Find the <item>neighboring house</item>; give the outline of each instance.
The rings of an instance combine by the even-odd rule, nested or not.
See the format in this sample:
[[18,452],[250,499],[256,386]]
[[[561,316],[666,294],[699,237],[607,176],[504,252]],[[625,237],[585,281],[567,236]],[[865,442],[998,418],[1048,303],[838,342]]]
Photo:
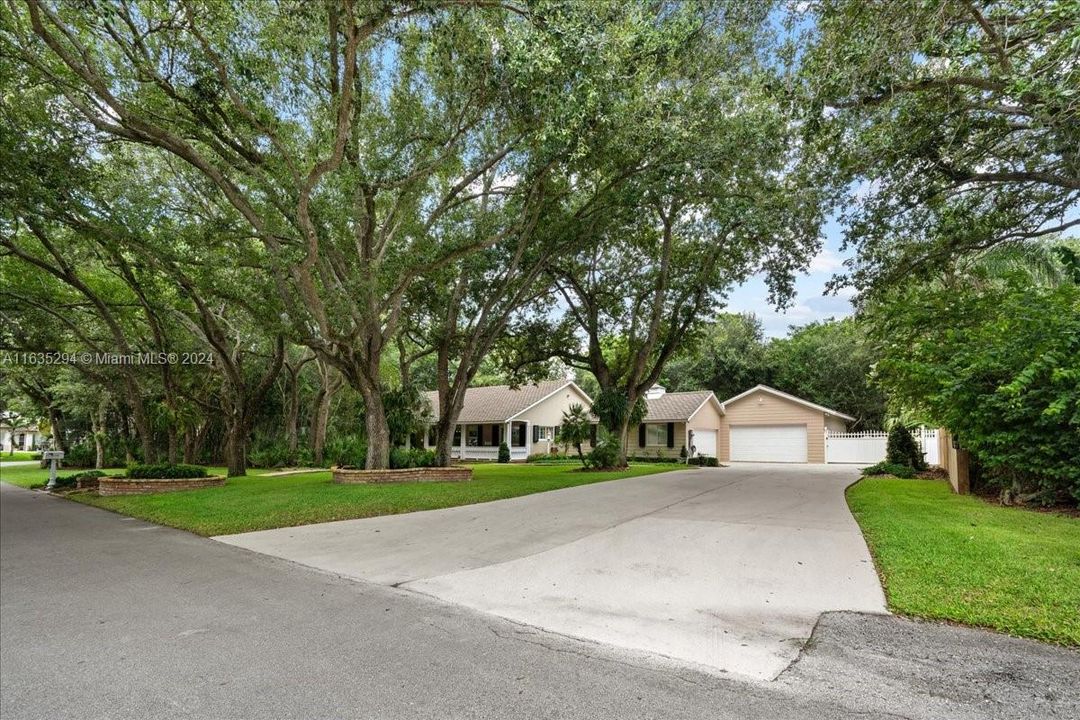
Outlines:
[[[508,386],[494,386],[471,388],[467,390],[453,440],[452,457],[463,459],[497,459],[499,446],[504,440],[511,449],[511,460],[524,460],[531,454],[550,452],[555,446],[555,436],[563,415],[573,404],[580,404],[587,410],[593,402],[573,381],[559,380],[512,388]],[[426,396],[432,408],[432,417],[438,417],[439,403],[437,392],[427,392]],[[433,449],[435,441],[434,425],[430,425],[425,436],[425,447]]]
[[855,418],[764,385],[758,385],[725,401],[719,453],[720,461],[737,461],[815,463],[825,463],[825,431],[846,432],[848,422],[853,422]]
[[44,435],[37,425],[19,425],[13,426],[3,422],[0,426],[0,448],[3,452],[36,450],[42,446],[44,439]]
[[688,454],[717,457],[724,408],[711,391],[668,392],[661,385],[655,385],[645,394],[646,416],[635,432],[631,430],[627,445],[627,456],[663,457],[678,457],[685,447]]

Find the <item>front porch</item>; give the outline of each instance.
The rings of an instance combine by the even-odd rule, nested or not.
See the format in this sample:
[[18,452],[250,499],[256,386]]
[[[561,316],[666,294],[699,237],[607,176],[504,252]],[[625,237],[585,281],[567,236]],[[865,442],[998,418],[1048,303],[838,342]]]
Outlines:
[[[462,460],[498,461],[499,445],[505,441],[509,447],[511,461],[524,462],[533,451],[531,424],[527,421],[512,421],[504,423],[464,423],[456,426],[451,451],[451,458]],[[430,425],[425,436],[425,449],[435,449],[435,427]]]

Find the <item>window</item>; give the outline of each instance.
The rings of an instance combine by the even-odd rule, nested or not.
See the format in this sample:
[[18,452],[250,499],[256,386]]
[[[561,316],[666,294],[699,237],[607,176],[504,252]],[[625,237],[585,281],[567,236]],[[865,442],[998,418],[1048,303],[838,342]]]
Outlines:
[[476,425],[467,425],[467,446],[474,447],[479,445],[480,439],[479,434],[480,426]]
[[662,446],[666,447],[667,443],[667,424],[646,424],[646,446]]
[[539,439],[544,440],[551,441],[555,439],[555,428],[550,426],[541,426],[539,429]]

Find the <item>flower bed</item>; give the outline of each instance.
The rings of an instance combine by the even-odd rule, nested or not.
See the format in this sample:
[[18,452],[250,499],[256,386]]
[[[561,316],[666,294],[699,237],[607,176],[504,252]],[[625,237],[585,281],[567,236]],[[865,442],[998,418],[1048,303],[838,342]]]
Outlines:
[[222,486],[225,482],[225,476],[206,476],[193,478],[140,478],[118,477],[102,477],[98,479],[97,491],[100,496],[107,496],[172,492]]
[[459,482],[472,480],[472,469],[467,467],[453,466],[451,467],[421,467],[402,469],[392,469],[370,470],[334,467],[332,469],[333,482],[340,484],[397,483],[428,482]]

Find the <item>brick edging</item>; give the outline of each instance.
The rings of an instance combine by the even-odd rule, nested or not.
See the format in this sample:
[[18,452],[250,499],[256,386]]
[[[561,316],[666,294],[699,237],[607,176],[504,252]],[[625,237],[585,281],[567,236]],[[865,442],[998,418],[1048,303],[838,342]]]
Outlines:
[[107,496],[172,492],[222,486],[225,482],[225,476],[209,476],[198,478],[170,478],[164,479],[109,477],[102,477],[98,479],[97,491],[99,495]]
[[333,482],[339,484],[399,483],[416,482],[457,482],[472,480],[472,469],[465,467],[432,467],[401,469],[383,469],[377,470],[345,469],[336,467],[332,467]]

